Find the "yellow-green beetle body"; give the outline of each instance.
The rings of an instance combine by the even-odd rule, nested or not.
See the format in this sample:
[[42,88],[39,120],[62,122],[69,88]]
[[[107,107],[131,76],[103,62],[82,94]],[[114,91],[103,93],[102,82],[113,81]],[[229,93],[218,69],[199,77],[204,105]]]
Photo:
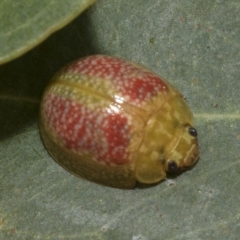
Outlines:
[[94,55],[76,61],[59,71],[52,79],[44,94],[41,105],[40,118],[40,130],[43,141],[48,151],[55,160],[66,169],[80,177],[105,185],[120,188],[133,188],[137,181],[146,184],[156,183],[166,178],[166,171],[174,172],[193,165],[197,161],[199,154],[197,138],[197,132],[193,127],[192,114],[181,94],[173,86],[145,67],[117,58],[101,55]]

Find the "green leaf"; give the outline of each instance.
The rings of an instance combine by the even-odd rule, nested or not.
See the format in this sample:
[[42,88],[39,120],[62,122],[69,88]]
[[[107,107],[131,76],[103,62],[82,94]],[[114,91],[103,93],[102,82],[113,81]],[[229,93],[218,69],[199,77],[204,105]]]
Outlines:
[[0,64],[4,63],[18,57],[34,47],[45,39],[54,32],[65,26],[76,17],[85,9],[96,0],[73,0],[69,1],[63,0],[48,0],[34,1],[30,0],[12,1],[3,0],[0,4]]
[[[240,239],[240,211],[239,196],[240,174],[240,80],[240,43],[240,0],[185,1],[153,0],[100,0],[65,28],[55,33],[37,47],[21,57],[0,67],[0,239],[69,239],[160,240]],[[96,53],[102,53],[122,57],[145,65],[167,79],[185,95],[194,115],[199,137],[201,157],[198,163],[193,169],[150,188],[127,190],[114,189],[98,185],[76,177],[66,171],[53,161],[46,151],[40,139],[38,127],[38,114],[40,98],[50,78],[61,67],[76,58]]]

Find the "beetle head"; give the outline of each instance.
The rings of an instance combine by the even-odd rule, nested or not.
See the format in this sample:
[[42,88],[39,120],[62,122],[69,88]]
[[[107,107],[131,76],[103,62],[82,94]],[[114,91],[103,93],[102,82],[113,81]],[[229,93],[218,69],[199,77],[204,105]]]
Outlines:
[[195,164],[199,157],[199,152],[197,136],[197,130],[190,125],[186,124],[179,127],[177,136],[174,137],[173,140],[166,150],[165,155],[165,167],[166,171],[171,172],[177,172],[183,170],[192,166]]

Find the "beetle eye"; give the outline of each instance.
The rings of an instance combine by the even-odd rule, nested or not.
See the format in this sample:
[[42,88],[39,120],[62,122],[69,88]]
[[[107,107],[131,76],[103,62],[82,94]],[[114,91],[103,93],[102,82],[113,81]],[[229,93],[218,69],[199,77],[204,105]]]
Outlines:
[[174,161],[170,160],[172,161],[169,161],[168,166],[168,171],[171,172],[177,172],[179,169],[177,165]]
[[192,127],[188,129],[189,134],[195,137],[197,137],[197,130],[194,128]]

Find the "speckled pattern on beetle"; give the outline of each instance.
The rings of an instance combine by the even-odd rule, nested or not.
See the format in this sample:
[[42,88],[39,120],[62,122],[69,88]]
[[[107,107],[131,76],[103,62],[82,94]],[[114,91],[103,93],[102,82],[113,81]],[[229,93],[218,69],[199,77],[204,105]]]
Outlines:
[[199,154],[197,132],[193,125],[193,116],[180,92],[169,83],[145,67],[119,58],[102,55],[93,55],[78,60],[68,65],[57,73],[50,82],[44,93],[40,109],[40,131],[43,142],[51,156],[64,168],[78,176],[104,185],[120,188],[133,188],[137,182],[148,184],[153,184],[165,179],[167,171],[176,172],[191,166],[198,160]]

